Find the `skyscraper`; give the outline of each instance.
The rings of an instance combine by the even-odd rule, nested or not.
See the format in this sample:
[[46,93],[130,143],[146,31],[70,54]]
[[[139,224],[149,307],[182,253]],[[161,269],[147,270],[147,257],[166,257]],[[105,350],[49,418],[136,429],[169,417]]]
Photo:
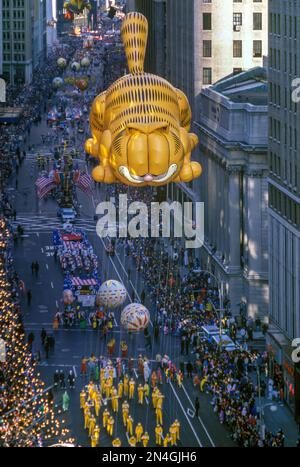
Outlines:
[[195,120],[197,116],[197,101],[201,89],[214,83],[228,75],[263,65],[263,59],[267,54],[267,6],[268,0],[191,0],[167,0],[166,16],[167,20],[167,79],[186,93],[191,103]]
[[0,0],[0,76],[2,75],[3,71],[3,27],[2,10],[2,0]]
[[148,20],[149,24],[149,33],[145,66],[146,71],[165,77],[166,73],[166,6],[167,0],[135,0],[134,9],[144,14]]
[[46,0],[2,0],[2,26],[3,30],[2,34],[3,42],[3,75],[6,80],[12,84],[30,82],[32,78],[33,69],[45,59],[46,53]]
[[[300,31],[300,3],[293,0],[271,0],[269,4],[269,159],[270,174],[269,179],[269,273],[270,295],[270,315],[269,350],[275,364],[281,365],[285,384],[285,398],[292,408],[297,406],[298,421],[300,422],[300,371],[295,368],[291,358],[290,344],[292,339],[300,337],[300,117],[299,90],[295,89],[296,80],[300,75],[300,51],[299,47]],[[294,388],[298,379],[298,388]]]

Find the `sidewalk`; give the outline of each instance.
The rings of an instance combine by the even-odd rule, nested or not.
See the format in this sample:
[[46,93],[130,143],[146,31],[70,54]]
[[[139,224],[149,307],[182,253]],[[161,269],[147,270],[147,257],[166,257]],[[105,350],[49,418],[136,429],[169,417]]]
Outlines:
[[[285,446],[290,447],[295,447],[298,440],[300,436],[299,432],[298,427],[293,417],[292,413],[288,407],[284,402],[272,401],[269,398],[265,397],[261,399],[261,401],[264,412],[264,422],[267,430],[275,434],[278,430],[282,429],[282,430],[285,435]],[[259,408],[259,402],[257,397],[256,401]]]

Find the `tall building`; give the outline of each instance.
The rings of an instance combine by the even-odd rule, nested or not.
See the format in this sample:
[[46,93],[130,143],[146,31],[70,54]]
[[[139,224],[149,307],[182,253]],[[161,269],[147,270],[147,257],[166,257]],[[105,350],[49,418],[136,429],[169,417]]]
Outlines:
[[270,172],[269,181],[269,262],[270,308],[269,351],[275,365],[279,365],[283,373],[286,400],[296,414],[298,423],[300,423],[300,370],[293,362],[291,356],[292,352],[291,341],[300,337],[300,116],[299,89],[293,94],[294,80],[300,76],[300,51],[299,47],[300,31],[300,3],[292,0],[272,0],[269,4],[269,165]]
[[145,65],[145,71],[153,73],[165,77],[166,73],[166,4],[167,0],[135,0],[135,4],[130,7],[145,15],[149,23],[149,32]]
[[12,84],[30,82],[34,68],[44,60],[46,56],[46,0],[2,0],[2,18],[3,58],[3,75],[6,80]]
[[2,76],[3,70],[3,26],[2,9],[2,0],[0,0],[0,76]]
[[194,117],[196,120],[199,107],[197,103],[201,89],[216,82],[226,76],[258,66],[263,66],[263,59],[267,54],[267,8],[268,0],[167,0],[166,16],[167,26],[167,62],[166,77],[176,86],[183,90],[187,95],[191,103]]
[[47,51],[49,54],[53,48],[53,47],[57,41],[57,19],[56,4],[56,0],[46,0],[46,4],[47,10],[46,12],[47,16],[47,32],[46,30],[47,38]]
[[[253,319],[267,319],[269,298],[268,293],[268,171],[268,90],[266,69],[258,67],[223,80],[210,87],[203,89],[199,98],[200,112],[199,121],[194,124],[200,141],[200,162],[203,168],[203,175],[196,183],[194,193],[204,204],[204,246],[198,251],[201,268],[210,271],[225,284],[227,294],[230,298],[232,313],[238,314],[242,306]],[[174,194],[176,200],[181,194]]]

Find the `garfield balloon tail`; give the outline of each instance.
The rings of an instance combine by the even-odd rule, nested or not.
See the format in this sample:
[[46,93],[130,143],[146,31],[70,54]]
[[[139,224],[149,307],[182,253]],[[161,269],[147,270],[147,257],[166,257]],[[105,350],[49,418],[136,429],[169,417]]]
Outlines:
[[191,118],[191,110],[187,99],[183,92],[175,88],[166,80],[158,76],[144,72],[144,64],[148,33],[148,21],[141,13],[129,13],[124,19],[121,29],[121,35],[124,45],[130,74],[120,78],[104,92],[97,96],[92,105],[90,116],[90,123],[92,138],[87,140],[85,146],[86,152],[99,160],[99,164],[93,171],[92,175],[95,181],[108,184],[121,183],[131,186],[161,186],[173,182],[189,182],[201,175],[202,169],[200,163],[191,161],[191,153],[198,143],[198,136],[190,132]]

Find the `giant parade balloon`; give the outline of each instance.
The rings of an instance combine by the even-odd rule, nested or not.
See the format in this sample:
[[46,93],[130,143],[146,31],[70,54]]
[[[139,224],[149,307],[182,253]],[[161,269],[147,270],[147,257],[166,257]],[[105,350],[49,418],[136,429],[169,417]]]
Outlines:
[[87,78],[83,78],[79,79],[75,81],[75,85],[79,90],[84,91],[88,88],[88,84],[89,82]]
[[136,303],[132,303],[125,307],[121,314],[121,325],[127,330],[131,332],[138,332],[143,330],[147,328],[150,321],[150,316],[149,312],[146,307],[141,304]]
[[99,160],[99,164],[92,172],[95,182],[112,183],[121,183],[136,187],[165,185],[171,182],[189,182],[201,175],[202,169],[200,163],[191,161],[191,153],[198,143],[198,136],[190,131],[192,115],[189,103],[186,96],[163,78],[144,72],[144,64],[148,34],[148,21],[141,13],[129,13],[122,22],[121,33],[130,73],[122,77],[110,86],[108,90],[98,95],[93,103],[90,116],[92,138],[86,141],[85,148],[87,152]]
[[65,68],[67,64],[67,62],[65,58],[61,57],[57,60],[57,65],[61,68]]
[[87,0],[66,0],[64,4],[64,9],[65,9],[69,12],[73,13],[74,14],[81,14],[86,7],[89,11],[91,8],[91,3]]
[[52,84],[53,88],[58,89],[62,86],[64,82],[62,78],[58,77],[57,77],[53,79]]
[[97,297],[97,301],[104,306],[110,308],[115,308],[122,305],[126,300],[127,294],[126,289],[123,284],[115,280],[108,280],[101,285],[98,292]]
[[72,291],[68,289],[65,289],[63,293],[63,303],[66,305],[71,305],[74,301],[75,299]]
[[71,67],[72,71],[77,72],[80,70],[80,64],[77,62],[73,62],[71,65]]
[[86,68],[90,66],[90,59],[88,57],[84,57],[81,61],[81,66],[85,68]]

